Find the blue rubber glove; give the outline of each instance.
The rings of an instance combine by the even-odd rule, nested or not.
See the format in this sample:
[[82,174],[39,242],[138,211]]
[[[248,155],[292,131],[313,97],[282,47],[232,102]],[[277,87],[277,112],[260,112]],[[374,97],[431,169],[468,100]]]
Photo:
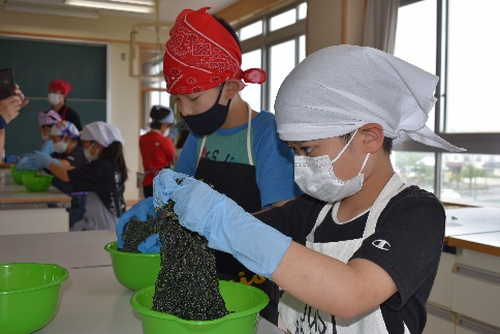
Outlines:
[[16,165],[16,169],[17,171],[21,171],[38,170],[37,165],[38,167],[37,161],[35,157],[35,154],[29,154],[23,155],[17,163]]
[[61,161],[58,159],[56,159],[45,153],[39,151],[35,151],[35,156],[38,167],[37,169],[48,169],[51,163],[55,163],[57,165],[61,165]]
[[216,191],[203,182],[190,178],[184,179],[179,186],[176,181],[184,176],[170,170],[163,170],[155,177],[153,189],[164,186],[162,190],[155,190],[154,199],[155,206],[162,206],[167,196],[175,202],[174,210],[179,217],[180,224],[191,230],[195,231],[207,238],[210,247],[232,254],[240,262],[249,269],[268,278],[271,276],[291,243],[291,239],[280,232],[260,221],[251,214],[246,212],[232,200],[226,196]]
[[51,140],[46,140],[42,146],[41,151],[41,152],[45,153],[50,155],[50,154],[54,153],[53,146],[53,141]]
[[[153,205],[153,197],[149,197],[143,200],[142,200],[135,204],[121,216],[116,226],[117,244],[119,248],[123,248],[124,244],[122,237],[123,230],[125,225],[131,218],[135,217],[139,220],[146,221],[149,214],[156,218],[162,213],[155,213],[155,209]],[[138,246],[138,250],[143,253],[159,253],[160,251],[159,234],[153,234]]]

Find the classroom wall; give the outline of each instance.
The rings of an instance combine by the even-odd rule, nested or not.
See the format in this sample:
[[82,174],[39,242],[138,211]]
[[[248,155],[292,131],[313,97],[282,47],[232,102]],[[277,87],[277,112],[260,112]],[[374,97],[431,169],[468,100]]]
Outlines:
[[[140,123],[140,83],[138,78],[129,76],[128,68],[130,32],[133,26],[144,23],[155,23],[141,18],[108,16],[101,15],[99,19],[88,19],[36,14],[7,12],[0,6],[0,36],[26,37],[65,41],[94,41],[106,43],[108,49],[107,118],[109,122],[119,127],[122,132],[126,142],[124,147],[126,160],[129,171],[129,179],[126,185],[125,200],[132,200],[138,199],[140,190],[136,186],[136,174],[140,167],[140,156],[138,146]],[[362,23],[364,15],[364,0],[308,0],[307,49],[308,54],[318,49],[329,45],[345,43],[360,44],[362,35]],[[155,35],[140,32],[137,36],[137,42],[150,43],[155,43]]]
[[[147,23],[147,20],[135,18],[123,18],[112,16],[102,16],[97,20],[25,13],[16,13],[4,11],[0,6],[0,36],[23,37],[72,42],[92,41],[106,43],[108,52],[107,71],[107,121],[121,129],[125,142],[124,152],[129,173],[129,179],[126,184],[125,200],[134,200],[139,198],[139,190],[136,186],[136,174],[139,169],[139,151],[138,147],[139,133],[140,83],[138,78],[129,76],[129,39],[132,26],[141,23]],[[150,35],[138,34],[138,42],[154,42]],[[8,50],[1,50],[0,52],[8,52]]]

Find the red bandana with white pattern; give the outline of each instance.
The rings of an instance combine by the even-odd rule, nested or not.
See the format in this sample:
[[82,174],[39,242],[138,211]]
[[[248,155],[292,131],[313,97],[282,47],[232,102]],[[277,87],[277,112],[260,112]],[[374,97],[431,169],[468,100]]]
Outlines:
[[166,45],[163,64],[164,75],[167,85],[167,90],[170,94],[179,95],[189,94],[207,90],[217,86],[232,78],[240,79],[242,88],[246,85],[242,82],[262,84],[266,79],[266,73],[261,69],[253,68],[245,71],[241,70],[242,54],[237,42],[231,34],[207,11],[211,7],[205,7],[196,11],[189,9],[182,10],[170,32],[170,38]]

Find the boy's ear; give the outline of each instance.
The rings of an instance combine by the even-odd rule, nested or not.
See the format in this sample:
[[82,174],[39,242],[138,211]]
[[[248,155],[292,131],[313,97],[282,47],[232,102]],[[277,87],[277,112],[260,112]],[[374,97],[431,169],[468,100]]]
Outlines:
[[241,89],[241,84],[239,80],[235,79],[230,79],[225,83],[226,91],[226,98],[228,99],[232,99],[238,94]]
[[360,128],[362,134],[364,135],[363,144],[364,142],[366,153],[374,153],[378,151],[382,147],[384,140],[384,134],[382,126],[376,123],[371,123],[367,124]]

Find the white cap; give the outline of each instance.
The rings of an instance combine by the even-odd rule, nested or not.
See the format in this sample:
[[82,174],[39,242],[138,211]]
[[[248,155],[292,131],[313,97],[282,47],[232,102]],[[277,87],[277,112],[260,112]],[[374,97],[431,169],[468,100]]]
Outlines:
[[345,45],[326,47],[310,55],[291,71],[280,87],[275,104],[277,129],[281,139],[285,141],[304,141],[341,136],[369,123],[376,123],[382,126],[386,137],[392,138],[394,146],[400,144],[407,135],[412,139],[426,145],[438,147],[449,151],[458,152],[466,150],[452,145],[437,135],[425,125],[428,119],[428,115],[435,103],[434,91],[438,81],[438,77],[400,59],[374,48]]
[[108,147],[111,143],[115,141],[119,142],[124,146],[124,141],[119,129],[113,125],[101,121],[97,121],[88,124],[84,127],[80,136],[81,140],[90,141],[96,141],[104,147]]

